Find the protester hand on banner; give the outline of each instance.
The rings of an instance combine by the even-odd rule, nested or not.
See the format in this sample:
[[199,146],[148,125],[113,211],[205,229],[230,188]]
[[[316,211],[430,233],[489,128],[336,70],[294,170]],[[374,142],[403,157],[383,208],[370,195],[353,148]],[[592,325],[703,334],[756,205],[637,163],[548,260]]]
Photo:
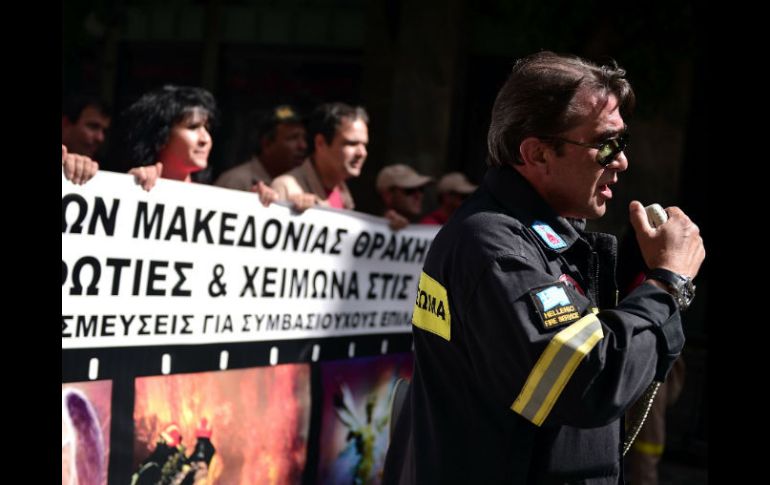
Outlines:
[[66,146],[62,143],[62,165],[65,178],[74,184],[81,185],[85,183],[93,177],[98,170],[98,163],[87,156],[72,153],[68,153]]
[[128,171],[128,173],[134,175],[136,183],[141,186],[146,191],[150,191],[155,185],[157,181],[161,177],[163,166],[162,162],[158,162],[153,165],[136,167]]
[[392,209],[388,209],[384,214],[384,217],[388,220],[389,226],[392,230],[396,231],[401,229],[409,225],[409,220]]
[[[65,178],[74,184],[79,185],[83,185],[97,173],[99,168],[99,164],[87,156],[78,154],[70,153],[64,144],[62,144],[62,165]],[[161,176],[163,166],[160,161],[154,165],[133,168],[128,173],[134,175],[137,184],[142,186],[145,191],[152,189],[157,181]]]
[[260,202],[264,207],[268,207],[270,204],[279,200],[279,194],[269,186],[262,181],[259,181],[251,187],[251,191],[257,193],[259,197]]
[[297,212],[301,213],[305,211],[310,208],[314,207],[319,201],[318,197],[314,194],[310,193],[302,193],[298,194],[289,195],[288,199],[291,203],[293,210]]

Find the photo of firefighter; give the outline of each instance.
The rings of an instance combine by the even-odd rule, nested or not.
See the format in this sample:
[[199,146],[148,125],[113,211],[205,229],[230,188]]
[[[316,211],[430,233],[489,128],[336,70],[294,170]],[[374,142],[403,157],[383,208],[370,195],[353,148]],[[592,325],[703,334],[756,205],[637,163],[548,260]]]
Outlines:
[[137,378],[135,382],[134,433],[134,472],[131,478],[131,485],[165,484],[170,483],[188,485],[244,483],[300,484],[305,465],[310,411],[310,371],[306,364],[293,364],[261,368]]

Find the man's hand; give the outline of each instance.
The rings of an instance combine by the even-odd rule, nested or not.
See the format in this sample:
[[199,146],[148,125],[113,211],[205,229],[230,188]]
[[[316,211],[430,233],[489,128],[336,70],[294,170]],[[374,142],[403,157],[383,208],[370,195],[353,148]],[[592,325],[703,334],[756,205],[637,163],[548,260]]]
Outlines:
[[632,201],[629,207],[630,221],[634,228],[639,246],[645,262],[649,268],[662,268],[694,278],[697,274],[700,267],[705,257],[705,248],[698,228],[682,210],[677,207],[665,208],[668,215],[668,221],[657,228],[653,228],[649,223],[644,208],[640,202]]
[[97,172],[99,167],[98,163],[86,156],[72,153],[68,153],[66,146],[62,144],[62,165],[64,173],[66,179],[77,185],[82,185],[92,178]]
[[399,230],[409,225],[409,220],[401,215],[393,209],[389,209],[385,212],[384,217],[388,220],[390,228],[395,231]]
[[135,180],[137,184],[142,186],[145,191],[149,191],[153,188],[157,181],[161,177],[163,166],[162,162],[157,162],[156,164],[148,166],[144,166],[133,168],[127,172],[135,176]]
[[301,213],[310,208],[315,206],[319,201],[318,197],[314,194],[310,193],[302,193],[288,196],[288,200],[291,204],[294,211]]
[[257,183],[252,186],[250,190],[258,194],[260,202],[264,207],[268,207],[270,204],[279,200],[279,196],[277,192],[262,181],[258,181]]

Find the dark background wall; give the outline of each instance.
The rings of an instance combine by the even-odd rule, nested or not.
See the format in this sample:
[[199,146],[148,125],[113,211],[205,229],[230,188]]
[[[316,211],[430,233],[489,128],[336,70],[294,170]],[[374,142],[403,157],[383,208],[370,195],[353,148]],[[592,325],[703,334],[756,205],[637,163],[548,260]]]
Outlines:
[[[143,92],[166,83],[200,85],[214,92],[222,115],[206,177],[214,178],[223,170],[246,159],[250,136],[248,124],[250,112],[287,102],[307,111],[320,102],[338,100],[365,105],[371,115],[369,159],[361,177],[350,184],[360,210],[378,214],[380,207],[373,187],[378,168],[391,163],[406,163],[435,176],[451,170],[461,170],[478,183],[484,173],[485,141],[491,106],[515,59],[539,49],[569,52],[600,61],[611,57],[627,70],[638,95],[638,110],[630,122],[632,139],[627,151],[630,167],[615,190],[616,197],[605,218],[591,223],[593,229],[623,234],[627,228],[627,205],[631,199],[681,206],[696,220],[708,242],[706,165],[708,157],[703,84],[708,74],[701,8],[693,0],[655,0],[648,2],[497,0],[454,0],[438,1],[375,0],[135,1],[68,0],[62,3],[62,93],[94,88],[119,112]],[[685,395],[675,411],[681,419],[673,425],[674,446],[695,460],[706,460],[706,409],[704,405],[708,298],[708,264],[702,269],[695,306],[686,317],[690,371]],[[433,193],[426,194],[427,209],[431,209]]]

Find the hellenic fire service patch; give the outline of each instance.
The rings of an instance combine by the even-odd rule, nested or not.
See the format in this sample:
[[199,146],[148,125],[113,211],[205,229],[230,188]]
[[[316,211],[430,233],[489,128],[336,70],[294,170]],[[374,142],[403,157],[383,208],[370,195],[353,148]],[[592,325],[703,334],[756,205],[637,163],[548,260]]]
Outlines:
[[566,242],[546,223],[539,221],[535,221],[531,227],[550,248],[555,249],[563,248],[567,246]]
[[560,282],[555,284],[535,289],[530,292],[531,296],[545,329],[550,329],[559,326],[570,324],[580,319],[580,310],[577,303],[570,297],[570,293],[567,289],[566,283]]

